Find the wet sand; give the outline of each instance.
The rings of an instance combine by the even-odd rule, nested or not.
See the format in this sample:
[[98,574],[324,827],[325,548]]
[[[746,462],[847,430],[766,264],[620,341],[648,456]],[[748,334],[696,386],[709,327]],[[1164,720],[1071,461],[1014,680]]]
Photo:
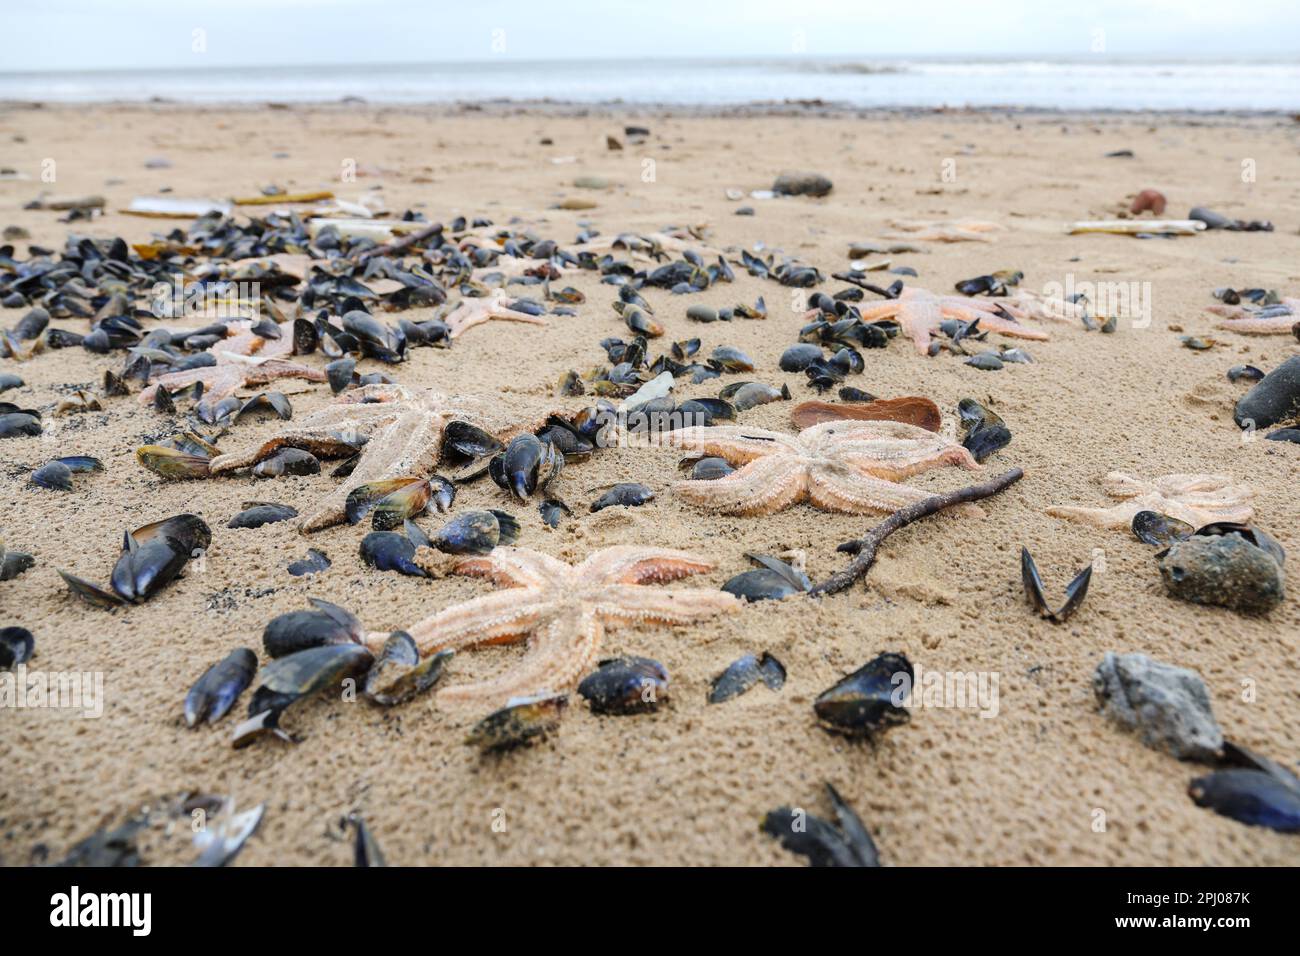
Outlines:
[[[889,219],[990,219],[1007,227],[993,243],[936,244],[891,258],[934,292],[996,269],[1022,269],[1026,288],[1093,280],[1149,283],[1152,323],[1107,335],[1049,323],[1050,342],[1019,342],[1037,361],[988,373],[893,342],[848,383],[884,397],[928,395],[950,420],[963,397],[985,402],[1008,422],[1015,439],[985,463],[987,475],[1021,466],[1026,478],[984,505],[984,518],[939,516],[893,536],[864,586],[819,602],[765,603],[691,628],[611,630],[604,651],[657,657],[672,673],[671,704],[651,716],[596,717],[579,703],[545,744],[487,759],[461,742],[473,716],[441,710],[431,696],[388,711],[331,697],[297,704],[284,721],[302,742],[230,749],[234,718],[191,732],[180,717],[184,692],[205,668],[240,645],[258,649],[265,622],[319,595],[351,608],[371,630],[396,629],[491,587],[467,578],[427,581],[369,570],[356,557],[361,528],[339,527],[305,538],[289,523],[232,531],[224,526],[248,499],[285,502],[304,512],[336,482],[329,477],[165,483],[136,464],[133,449],[175,425],[129,398],[106,400],[103,411],[54,419],[46,435],[1,443],[5,544],[35,554],[37,567],[0,587],[0,625],[22,624],[38,639],[32,670],[103,672],[106,701],[99,720],[51,710],[8,711],[0,739],[0,860],[9,866],[62,858],[76,841],[160,795],[190,789],[236,793],[242,805],[266,801],[266,818],[239,858],[240,865],[349,864],[352,854],[337,821],[359,810],[394,864],[800,864],[757,828],[764,811],[785,803],[829,815],[820,785],[830,780],[868,823],[886,864],[1280,865],[1300,861],[1297,838],[1245,826],[1193,806],[1185,788],[1203,769],[1152,751],[1097,713],[1090,678],[1104,651],[1139,652],[1201,672],[1227,737],[1293,766],[1300,752],[1299,602],[1293,592],[1269,617],[1252,618],[1167,598],[1149,548],[1129,536],[1046,516],[1050,504],[1108,505],[1096,480],[1112,469],[1147,478],[1173,472],[1225,473],[1254,487],[1256,520],[1294,554],[1300,546],[1299,449],[1291,444],[1240,439],[1225,369],[1244,362],[1268,369],[1300,351],[1295,339],[1217,332],[1204,308],[1219,285],[1300,292],[1300,124],[1278,119],[1020,115],[727,116],[353,108],[204,109],[161,106],[0,108],[0,162],[33,178],[0,184],[0,224],[26,227],[34,244],[60,248],[68,231],[140,242],[174,224],[120,213],[134,195],[233,197],[274,183],[292,192],[327,188],[350,200],[377,189],[391,211],[523,221],[567,245],[585,220],[606,233],[708,223],[713,245],[778,248],[828,273],[846,268],[848,243],[886,233]],[[861,535],[872,519],[797,508],[766,518],[712,516],[674,497],[675,451],[614,449],[566,470],[553,489],[576,513],[557,531],[486,483],[465,487],[456,508],[506,507],[525,525],[520,543],[575,562],[600,546],[635,543],[687,548],[718,565],[687,585],[716,587],[748,566],[744,553],[803,549],[814,581],[843,566],[835,545]],[[548,405],[561,374],[605,363],[598,340],[627,333],[609,306],[613,288],[577,271],[565,275],[588,302],[544,328],[496,322],[471,330],[449,350],[416,349],[396,377],[453,392],[501,388]],[[872,747],[830,736],[815,726],[810,701],[841,675],[889,649],[930,670],[998,674],[998,712],[924,707]],[[794,291],[737,271],[737,281],[688,298],[647,290],[668,337],[743,348],[760,363],[753,377],[816,398],[802,376],[782,374],[775,363],[800,328]],[[146,605],[108,614],[70,599],[56,569],[106,581],[124,529],[182,511],[199,512],[215,531],[207,560]],[[1143,187],[1163,190],[1175,218],[1195,205],[1278,224],[1273,234],[1212,233],[1169,241],[1064,234],[1066,220],[1102,218]],[[28,384],[2,398],[49,411],[72,386],[92,387],[121,360],[70,348],[15,367]],[[1103,556],[1084,607],[1063,627],[1038,619],[1024,602],[1019,548],[1030,547],[1053,594],[1093,557]],[[709,680],[740,654],[772,652],[789,669],[786,687],[707,706]],[[785,168],[819,170],[836,183],[828,199],[727,200],[726,188],[765,189]],[[26,486],[31,468],[66,454],[96,455],[108,468],[60,494]],[[90,223],[59,224],[60,213],[22,210],[43,188],[56,195],[104,194],[110,212]],[[642,480],[659,496],[642,509],[587,513],[596,486]],[[769,319],[699,325],[684,318],[687,305],[751,303],[763,294]],[[449,679],[468,681],[500,672],[523,651],[507,647],[459,654]],[[284,571],[312,545],[326,551],[334,566],[311,580]],[[745,412],[746,424],[789,431],[792,401]],[[328,389],[288,382],[297,417],[329,402]],[[276,421],[240,422],[222,449],[269,438]],[[956,489],[971,476],[948,468],[908,480],[917,488]],[[195,852],[178,836],[152,847],[151,862],[186,862]],[[652,129],[645,145],[606,150],[627,122]],[[1179,344],[1187,332],[1223,343],[1200,353]],[[575,176],[606,177],[609,189],[574,189]],[[598,203],[586,212],[553,208],[575,196]],[[717,381],[681,389],[681,396],[717,395]],[[42,161],[53,159],[58,182],[41,184]]]

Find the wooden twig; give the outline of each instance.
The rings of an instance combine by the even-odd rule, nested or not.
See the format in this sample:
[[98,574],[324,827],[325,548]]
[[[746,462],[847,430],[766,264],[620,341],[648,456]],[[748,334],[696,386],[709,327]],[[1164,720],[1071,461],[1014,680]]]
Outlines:
[[386,255],[403,250],[414,244],[425,240],[444,230],[443,223],[435,222],[415,232],[406,235],[387,243],[364,250],[357,256],[357,261],[362,262],[376,255]]
[[858,553],[849,565],[813,587],[807,594],[813,597],[841,592],[866,575],[874,563],[880,546],[889,535],[915,521],[954,505],[987,498],[1003,490],[1023,477],[1023,470],[1015,468],[987,482],[946,493],[932,496],[893,513],[856,543],[859,547]]

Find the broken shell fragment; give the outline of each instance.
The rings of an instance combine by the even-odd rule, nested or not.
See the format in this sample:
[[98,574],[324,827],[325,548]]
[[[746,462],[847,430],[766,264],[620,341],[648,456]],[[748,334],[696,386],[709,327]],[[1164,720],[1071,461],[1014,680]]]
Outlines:
[[446,663],[454,654],[454,650],[444,649],[421,661],[418,648],[413,638],[403,630],[392,633],[386,641],[380,654],[366,676],[362,693],[377,704],[390,706],[405,702],[432,687],[441,676]]

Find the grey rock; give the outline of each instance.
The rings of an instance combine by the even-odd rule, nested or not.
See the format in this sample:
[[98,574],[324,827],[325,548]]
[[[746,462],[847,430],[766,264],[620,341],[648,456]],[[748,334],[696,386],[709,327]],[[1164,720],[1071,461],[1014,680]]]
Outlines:
[[1235,406],[1234,419],[1239,427],[1265,428],[1300,416],[1300,354],[1288,359],[1259,381]]
[[1217,758],[1223,745],[1223,734],[1213,715],[1208,693],[1200,676],[1194,671],[1159,662],[1139,653],[1122,655],[1107,652],[1094,674],[1093,685],[1102,713],[1126,728],[1137,732],[1145,745],[1183,759],[1209,760]]
[[1158,563],[1167,589],[1174,597],[1196,603],[1221,606],[1250,613],[1265,613],[1280,603],[1284,595],[1284,572],[1275,558],[1266,551],[1250,543],[1238,533],[1219,536],[1195,536],[1172,545]]
[[823,175],[817,173],[797,171],[788,171],[780,174],[774,183],[773,192],[782,195],[807,195],[817,197],[821,197],[830,193],[833,187],[832,181]]

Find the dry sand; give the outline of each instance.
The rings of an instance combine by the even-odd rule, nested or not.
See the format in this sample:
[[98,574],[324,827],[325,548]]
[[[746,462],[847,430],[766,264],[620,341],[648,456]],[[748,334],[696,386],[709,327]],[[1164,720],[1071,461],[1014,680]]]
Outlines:
[[[290,523],[232,532],[224,524],[250,498],[307,506],[334,484],[330,477],[164,483],[135,464],[133,449],[169,425],[128,398],[108,401],[104,412],[58,420],[51,436],[3,442],[3,532],[10,548],[34,552],[38,567],[0,587],[0,624],[24,624],[39,641],[33,668],[105,672],[107,703],[101,720],[39,709],[4,713],[0,746],[0,860],[9,865],[62,857],[78,839],[160,794],[191,788],[228,791],[268,809],[240,864],[347,864],[338,818],[359,809],[394,864],[798,864],[756,828],[765,810],[786,803],[828,814],[820,785],[831,780],[866,819],[888,864],[1296,864],[1297,837],[1247,827],[1193,806],[1185,788],[1200,769],[1152,751],[1096,713],[1090,676],[1104,651],[1139,651],[1201,672],[1229,737],[1293,765],[1300,750],[1299,602],[1293,593],[1266,619],[1181,603],[1166,597],[1149,550],[1134,539],[1045,516],[1050,503],[1107,504],[1095,480],[1113,468],[1146,477],[1184,471],[1227,473],[1255,488],[1258,523],[1300,554],[1297,446],[1239,438],[1224,370],[1240,362],[1271,368],[1299,350],[1294,339],[1215,333],[1204,309],[1216,285],[1300,291],[1300,124],[1279,120],[964,115],[698,117],[369,108],[196,109],[160,106],[0,110],[0,161],[35,178],[0,184],[0,223],[26,226],[36,243],[60,247],[69,229],[139,241],[172,224],[120,215],[129,198],[170,186],[176,196],[247,194],[271,182],[293,191],[332,187],[345,199],[380,188],[391,210],[526,220],[565,243],[587,219],[606,232],[708,222],[718,245],[766,243],[829,271],[845,267],[848,242],[881,234],[889,217],[994,219],[1009,228],[994,244],[963,244],[892,257],[934,291],[994,269],[1023,269],[1028,289],[1067,278],[1151,282],[1154,322],[1109,336],[1052,324],[1050,343],[1022,343],[1038,362],[985,374],[948,357],[922,359],[901,341],[867,355],[867,373],[850,382],[884,397],[927,394],[951,416],[963,396],[987,402],[1009,422],[1015,441],[985,464],[990,474],[1019,465],[1027,476],[973,519],[941,516],[893,537],[865,587],[819,602],[766,603],[694,628],[613,631],[605,650],[656,656],[673,675],[672,704],[653,716],[602,719],[574,706],[559,733],[540,746],[486,760],[462,743],[468,717],[440,711],[431,696],[389,711],[327,698],[298,705],[284,721],[303,741],[231,750],[232,716],[213,728],[184,729],[181,698],[202,670],[237,646],[258,648],[265,622],[320,595],[352,608],[371,629],[399,628],[489,587],[475,580],[426,581],[366,570],[356,557],[361,528],[338,527],[305,540]],[[566,471],[555,489],[577,512],[558,532],[545,529],[534,507],[507,505],[525,524],[521,543],[573,560],[600,546],[630,542],[690,548],[718,562],[696,585],[715,587],[748,566],[744,552],[803,548],[814,580],[843,565],[834,548],[871,521],[799,507],[770,518],[713,517],[673,498],[674,452],[614,450]],[[450,391],[499,386],[546,401],[562,372],[604,362],[598,340],[626,332],[609,307],[612,289],[581,271],[565,277],[589,297],[577,318],[553,317],[547,329],[498,322],[469,331],[451,350],[416,349],[400,380]],[[930,669],[1000,674],[1000,713],[928,708],[872,746],[838,740],[814,726],[811,699],[840,676],[887,649]],[[761,362],[757,377],[814,398],[801,377],[775,370],[799,326],[788,289],[744,275],[690,299],[648,291],[672,338],[741,346]],[[125,528],[191,509],[214,527],[212,554],[149,604],[113,614],[86,608],[66,594],[56,568],[104,581]],[[1100,217],[1141,187],[1163,189],[1176,217],[1195,204],[1278,223],[1274,234],[1209,234],[1171,241],[1064,235],[1065,220]],[[1036,618],[1018,581],[1020,546],[1030,547],[1054,592],[1100,549],[1106,560],[1080,613],[1063,627]],[[71,382],[89,387],[120,362],[75,349],[46,354],[19,369],[29,386],[4,398],[49,409]],[[790,680],[778,694],[761,687],[720,707],[704,703],[709,680],[738,655],[767,650],[786,663]],[[764,189],[783,168],[818,169],[836,182],[830,198],[758,201],[754,218],[736,217],[725,188]],[[113,211],[87,227],[21,207],[40,192],[44,159],[57,161],[56,194],[103,193]],[[28,488],[29,470],[56,454],[95,454],[108,466],[67,495]],[[643,509],[586,514],[593,487],[618,480],[647,481],[660,496]],[[697,326],[683,317],[687,304],[735,305],[765,295],[769,319]],[[496,673],[522,651],[506,648],[461,654],[452,667],[455,681]],[[309,581],[283,570],[312,544],[331,555],[333,569]],[[609,153],[603,140],[630,120],[652,127],[647,145]],[[790,402],[748,412],[748,424],[789,429]],[[909,480],[922,488],[956,488],[969,477],[950,468]],[[271,435],[275,422],[240,423],[223,448]],[[503,506],[496,488],[467,487],[457,507]],[[1207,353],[1181,348],[1175,326],[1225,342]],[[293,385],[298,415],[329,401],[327,390]],[[604,175],[615,185],[599,193],[571,188],[575,175]],[[167,863],[193,856],[178,838],[156,852]],[[572,195],[598,201],[587,213],[551,208]],[[347,160],[373,174],[339,185]],[[1254,160],[1259,181],[1242,183],[1244,159]],[[956,182],[941,180],[947,158],[956,159]],[[682,394],[716,395],[716,381]],[[1102,158],[1132,148],[1135,160]],[[173,168],[144,168],[157,155]]]

